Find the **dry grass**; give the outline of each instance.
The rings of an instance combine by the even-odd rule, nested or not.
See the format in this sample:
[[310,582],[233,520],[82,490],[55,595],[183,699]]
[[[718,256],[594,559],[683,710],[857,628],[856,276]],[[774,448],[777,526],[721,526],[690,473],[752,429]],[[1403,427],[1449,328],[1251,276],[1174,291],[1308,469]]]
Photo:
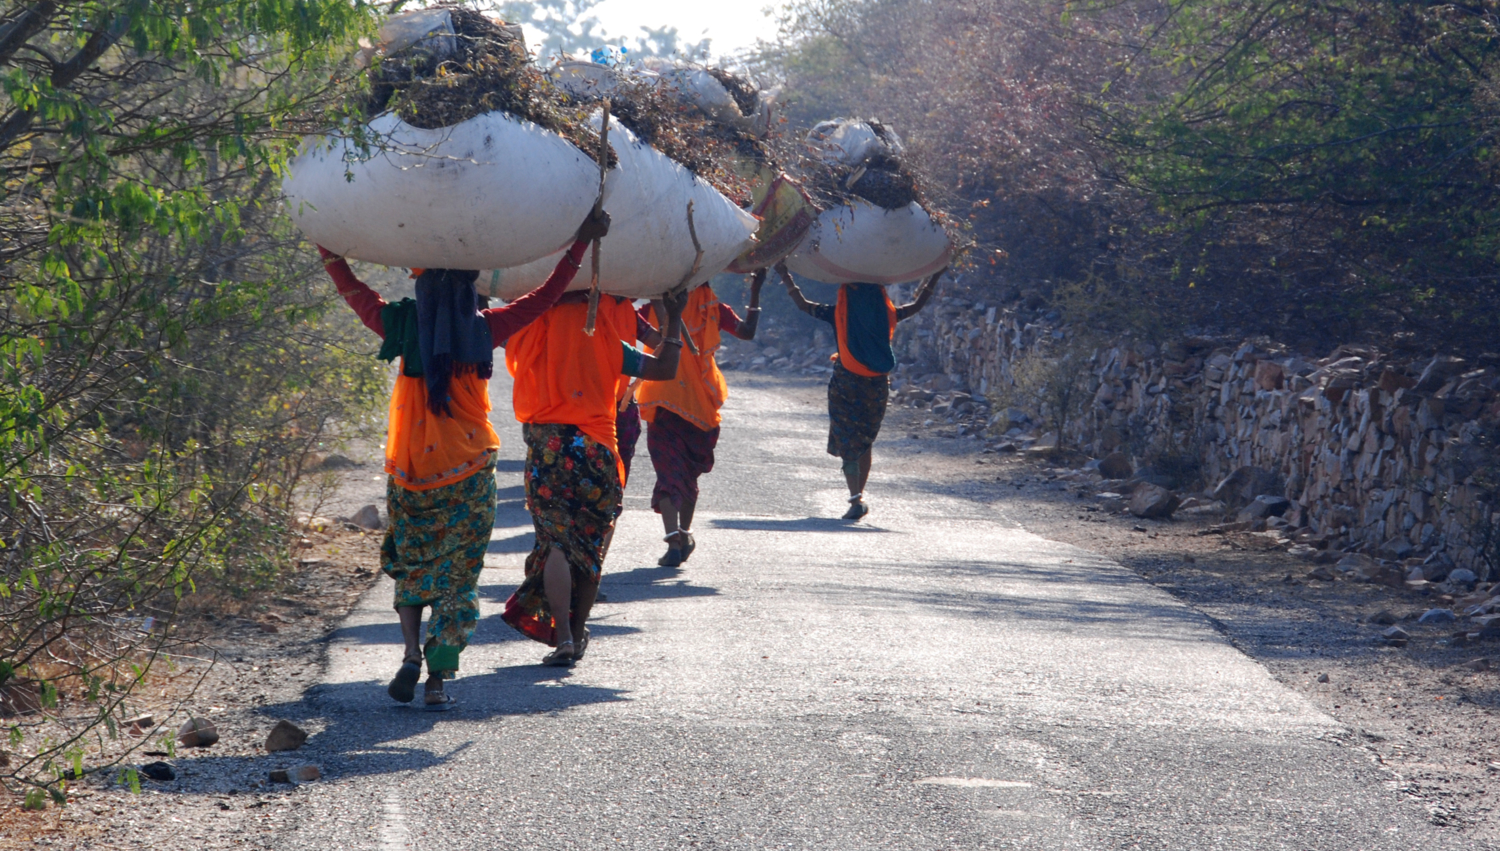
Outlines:
[[420,44],[380,58],[368,73],[370,92],[363,111],[372,116],[391,109],[410,125],[427,129],[445,128],[492,111],[502,111],[535,123],[563,136],[597,161],[598,135],[587,125],[588,112],[557,89],[542,71],[532,64],[523,39],[514,32],[467,8],[448,7],[455,32],[453,54],[440,56]]

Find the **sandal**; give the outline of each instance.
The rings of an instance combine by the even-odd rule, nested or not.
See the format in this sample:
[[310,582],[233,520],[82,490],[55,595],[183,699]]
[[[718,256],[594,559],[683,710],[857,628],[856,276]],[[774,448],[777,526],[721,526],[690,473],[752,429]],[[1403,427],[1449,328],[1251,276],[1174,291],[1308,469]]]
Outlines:
[[581,660],[584,656],[589,645],[590,634],[587,628],[583,628],[581,637],[576,644],[573,656],[575,662]]
[[685,563],[696,548],[696,542],[694,536],[686,530],[682,530],[682,534],[686,535],[687,541],[686,545],[682,550],[681,561]]
[[870,509],[862,500],[862,494],[849,498],[850,506],[841,519],[853,521],[861,519],[869,513]]
[[421,669],[419,658],[416,662],[408,657],[403,663],[395,676],[388,685],[387,694],[394,700],[400,703],[409,703],[415,698],[415,687],[420,677]]
[[685,548],[675,546],[674,542],[687,533],[680,530],[666,536],[663,540],[670,545],[667,553],[658,560],[658,565],[665,567],[676,567],[682,564],[686,558]]
[[571,667],[576,660],[576,656],[573,641],[560,643],[553,651],[543,658],[541,665],[551,667]]
[[450,695],[441,687],[434,689],[429,686],[425,689],[423,707],[424,711],[439,712],[452,710],[456,704],[456,699]]

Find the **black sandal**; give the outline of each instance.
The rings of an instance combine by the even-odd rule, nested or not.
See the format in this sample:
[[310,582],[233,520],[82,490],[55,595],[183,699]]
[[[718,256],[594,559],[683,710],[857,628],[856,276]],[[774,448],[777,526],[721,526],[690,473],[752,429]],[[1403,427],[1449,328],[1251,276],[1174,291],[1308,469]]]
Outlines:
[[582,634],[576,643],[573,658],[575,662],[581,660],[584,656],[589,645],[590,634],[586,627],[581,630]]
[[680,530],[666,536],[663,540],[669,544],[668,552],[658,560],[658,565],[665,567],[678,567],[687,559],[687,549],[673,545],[678,538],[688,534]]
[[402,665],[395,676],[388,685],[387,694],[394,700],[400,703],[409,703],[415,698],[415,687],[421,675],[420,656],[415,661],[409,658],[405,659]]
[[576,656],[573,641],[560,643],[553,651],[543,658],[541,665],[549,667],[571,667],[576,660]]
[[850,498],[850,507],[842,517],[845,520],[855,521],[860,519],[867,515],[870,511],[869,507],[862,501],[862,495]]

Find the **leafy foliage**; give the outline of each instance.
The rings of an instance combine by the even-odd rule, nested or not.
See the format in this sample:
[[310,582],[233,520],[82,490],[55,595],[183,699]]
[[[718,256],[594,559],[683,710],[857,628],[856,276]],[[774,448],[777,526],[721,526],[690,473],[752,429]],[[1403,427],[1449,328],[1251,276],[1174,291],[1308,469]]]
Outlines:
[[1261,315],[1268,300],[1288,312],[1272,324],[1304,330],[1327,320],[1343,335],[1474,349],[1491,344],[1500,320],[1491,306],[1500,291],[1500,195],[1497,190],[1495,57],[1500,20],[1493,6],[1389,2],[1346,4],[1268,0],[1179,0],[1166,7],[1157,26],[1135,45],[1135,60],[1121,67],[1151,95],[1129,103],[1103,93],[1097,100],[1090,127],[1122,180],[1144,191],[1169,218],[1164,230],[1177,239],[1179,262],[1161,271],[1175,298],[1193,303],[1186,287],[1204,290],[1225,309]]
[[169,648],[177,603],[204,579],[246,590],[271,581],[284,564],[287,517],[304,454],[338,421],[355,420],[378,395],[383,375],[356,353],[353,323],[323,317],[328,299],[278,209],[276,178],[304,132],[329,121],[347,52],[374,21],[371,6],[339,0],[227,0],[194,5],[130,0],[65,5],[45,1],[11,6],[0,30],[0,149],[6,191],[0,202],[0,668],[0,707],[41,713],[41,719],[10,723],[10,756],[0,781],[58,797],[66,762],[77,763],[92,731],[114,733],[131,695]]

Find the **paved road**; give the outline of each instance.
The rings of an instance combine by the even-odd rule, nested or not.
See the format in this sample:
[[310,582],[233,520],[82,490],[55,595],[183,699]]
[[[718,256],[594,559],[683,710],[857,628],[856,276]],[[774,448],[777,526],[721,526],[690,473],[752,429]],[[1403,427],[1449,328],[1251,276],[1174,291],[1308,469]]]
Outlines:
[[[589,659],[569,672],[538,667],[542,646],[519,639],[497,616],[530,546],[529,522],[521,502],[519,428],[505,426],[500,509],[483,586],[484,618],[453,690],[463,706],[445,715],[391,706],[382,689],[400,654],[388,583],[377,586],[335,637],[325,681],[306,698],[326,727],[313,741],[329,778],[305,788],[296,831],[277,847],[364,849],[590,848],[843,849],[1445,849],[1471,846],[1428,823],[1349,734],[1228,644],[1206,619],[1097,555],[1025,534],[1003,506],[969,502],[915,476],[876,475],[874,515],[857,526],[832,520],[846,507],[835,460],[823,454],[826,422],[813,384],[736,377],[717,468],[704,482],[697,555],[680,571],[655,567],[661,532],[646,503],[652,478],[644,452],[609,562]],[[508,420],[508,389],[499,378],[497,422]]]

